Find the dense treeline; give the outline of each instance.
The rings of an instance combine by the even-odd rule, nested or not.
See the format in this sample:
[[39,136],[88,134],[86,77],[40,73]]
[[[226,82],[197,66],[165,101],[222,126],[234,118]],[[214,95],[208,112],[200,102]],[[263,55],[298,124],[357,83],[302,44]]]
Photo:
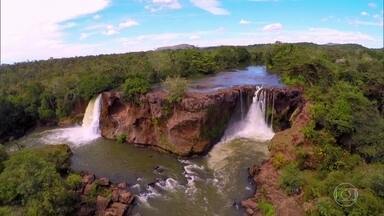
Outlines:
[[267,52],[265,58],[268,68],[276,73],[280,74],[284,82],[290,85],[297,85],[305,88],[309,100],[313,103],[314,131],[325,131],[333,136],[338,143],[346,148],[351,152],[358,153],[368,161],[384,161],[384,120],[383,116],[384,96],[384,56],[383,52],[371,50],[358,46],[335,46],[293,45],[276,45]]
[[[277,169],[281,169],[280,185],[289,195],[302,194],[302,204],[307,206],[306,215],[380,215],[384,213],[384,164],[384,115],[383,111],[384,89],[384,54],[382,50],[372,50],[356,45],[319,46],[311,44],[277,44],[259,53],[264,60],[269,70],[280,75],[286,84],[303,87],[307,98],[311,105],[311,121],[303,130],[307,143],[296,147],[296,161],[287,161],[281,153],[272,156],[272,160]],[[339,206],[334,200],[336,186],[344,182],[352,184],[358,189],[358,198],[352,206]],[[346,199],[350,197],[338,194]]]
[[214,73],[223,70],[249,64],[251,58],[249,53],[245,48],[237,47],[220,47],[212,49],[193,49],[157,51],[111,55],[106,55],[60,59],[52,59],[45,61],[39,61],[23,63],[19,63],[12,65],[1,65],[0,70],[0,138],[11,137],[19,137],[38,122],[42,123],[55,122],[60,118],[70,115],[75,103],[80,100],[88,100],[102,91],[119,88],[125,91],[129,99],[136,95],[149,90],[150,85],[165,80],[167,76],[176,77],[191,77]]
[[[136,95],[148,91],[152,84],[165,80],[169,77],[180,79],[214,73],[223,70],[250,64],[264,64],[271,71],[280,75],[285,84],[304,87],[307,100],[311,103],[311,121],[304,130],[307,145],[296,147],[296,161],[286,161],[280,153],[272,156],[274,166],[281,170],[281,187],[290,195],[302,193],[302,200],[309,206],[308,215],[381,215],[384,211],[384,165],[384,50],[375,50],[356,45],[329,45],[321,46],[313,44],[274,44],[243,47],[225,47],[148,52],[60,59],[5,65],[0,66],[0,138],[21,136],[38,122],[43,123],[54,121],[71,114],[74,104],[79,100],[87,100],[103,91],[111,89],[121,89],[128,99],[134,99]],[[8,214],[15,205],[21,207],[20,214],[64,215],[73,213],[74,196],[70,192],[73,188],[73,179],[63,176],[57,163],[51,160],[55,155],[40,155],[28,150],[23,150],[10,157],[0,149],[0,204],[8,207],[0,208],[0,214]],[[333,199],[333,189],[342,182],[350,182],[359,189],[359,199],[353,207],[337,206]]]

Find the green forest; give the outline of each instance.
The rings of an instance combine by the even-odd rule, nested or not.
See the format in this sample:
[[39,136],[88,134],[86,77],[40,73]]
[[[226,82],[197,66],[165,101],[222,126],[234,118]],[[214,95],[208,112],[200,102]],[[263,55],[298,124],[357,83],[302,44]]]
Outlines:
[[[276,157],[275,160],[281,160],[278,167],[281,172],[281,187],[289,194],[303,192],[303,200],[314,205],[308,215],[380,215],[384,210],[384,49],[369,49],[359,45],[350,44],[342,45],[319,45],[307,43],[295,44],[272,44],[236,47],[228,46],[199,49],[169,50],[70,58],[18,63],[11,65],[0,65],[0,142],[20,137],[38,125],[57,123],[60,119],[70,116],[77,101],[86,101],[103,91],[116,89],[124,92],[128,99],[133,99],[138,95],[148,92],[152,85],[166,80],[170,77],[187,78],[197,77],[251,65],[265,65],[269,71],[280,76],[284,84],[304,89],[305,97],[310,104],[311,122],[304,129],[305,138],[312,151],[296,148],[298,161],[285,161]],[[74,184],[60,178],[60,169],[46,157],[42,159],[28,151],[24,150],[11,156],[0,152],[0,187],[7,191],[0,191],[0,204],[27,206],[28,215],[35,215],[42,204],[54,215],[70,214],[73,209],[67,208],[74,202],[72,196],[64,190]],[[353,183],[360,191],[358,204],[351,208],[341,207],[334,203],[332,196],[333,189],[340,181]],[[36,169],[35,178],[39,180],[31,183],[25,182],[21,189],[11,176],[19,175],[24,177]],[[30,195],[40,188],[44,189],[35,196]],[[30,165],[32,170],[21,170]],[[50,180],[50,185],[43,182]]]
[[[319,46],[310,44],[297,44],[295,45],[274,45],[264,53],[264,60],[269,70],[280,75],[284,83],[291,86],[303,86],[306,98],[310,104],[311,121],[304,129],[305,140],[306,144],[295,147],[296,161],[288,161],[276,154],[271,158],[281,172],[280,185],[288,194],[293,195],[303,192],[303,201],[312,205],[305,213],[309,215],[381,215],[384,211],[384,149],[384,51],[369,49],[356,45]],[[356,205],[345,207],[340,206],[335,203],[333,197],[334,188],[341,182],[349,182],[359,189],[359,197]]]
[[38,123],[42,124],[56,122],[60,118],[70,115],[75,103],[82,100],[86,101],[104,91],[114,89],[124,90],[128,98],[140,93],[144,93],[149,90],[151,85],[160,82],[168,77],[190,77],[199,76],[250,64],[251,56],[245,47],[220,47],[209,49],[192,49],[169,51],[157,51],[111,55],[105,55],[51,60],[20,63],[12,65],[1,65],[0,70],[0,120],[0,138],[20,137],[29,129],[33,127]]

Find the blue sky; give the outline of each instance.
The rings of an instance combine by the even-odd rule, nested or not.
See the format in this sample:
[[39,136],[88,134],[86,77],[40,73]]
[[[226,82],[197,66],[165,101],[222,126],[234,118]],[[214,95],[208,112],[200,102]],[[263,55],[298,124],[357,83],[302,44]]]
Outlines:
[[79,0],[1,0],[1,57],[2,63],[10,63],[29,60],[44,59],[52,57],[65,57],[148,50],[163,46],[185,43],[201,46],[224,45],[243,45],[259,43],[272,43],[277,40],[286,42],[345,43],[358,43],[368,47],[383,47],[383,0],[377,0]]

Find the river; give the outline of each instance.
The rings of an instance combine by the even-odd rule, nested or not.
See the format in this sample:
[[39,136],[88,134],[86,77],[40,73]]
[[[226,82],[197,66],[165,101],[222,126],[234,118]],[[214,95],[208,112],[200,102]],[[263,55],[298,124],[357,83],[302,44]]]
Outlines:
[[[137,204],[132,211],[133,215],[154,215],[181,216],[188,215],[193,216],[210,215],[243,215],[243,211],[239,206],[240,201],[254,194],[255,186],[249,178],[247,168],[255,164],[259,164],[268,157],[268,142],[273,136],[273,131],[264,121],[263,101],[254,99],[251,105],[241,102],[228,127],[221,141],[215,145],[207,155],[190,158],[181,158],[174,155],[154,151],[149,149],[127,144],[122,144],[102,138],[98,135],[98,117],[100,110],[98,99],[91,101],[84,118],[83,125],[70,128],[62,128],[32,133],[17,141],[19,145],[30,147],[38,146],[42,144],[69,143],[73,152],[71,167],[76,171],[87,171],[95,174],[99,177],[107,177],[116,182],[126,182],[130,185],[130,189],[137,195]],[[277,77],[268,73],[264,67],[249,67],[245,69],[231,72],[224,72],[192,81],[190,85],[190,91],[210,91],[244,84],[280,86],[280,82]]]

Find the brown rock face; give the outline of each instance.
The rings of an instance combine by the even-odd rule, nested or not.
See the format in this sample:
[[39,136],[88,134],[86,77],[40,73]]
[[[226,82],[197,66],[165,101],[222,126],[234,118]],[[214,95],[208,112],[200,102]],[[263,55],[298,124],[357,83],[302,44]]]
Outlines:
[[110,182],[107,178],[97,178],[92,174],[86,174],[82,173],[82,183],[79,189],[76,194],[79,199],[78,205],[76,206],[77,210],[75,215],[82,216],[120,216],[129,215],[131,208],[134,204],[135,195],[129,191],[125,183],[114,184]]
[[[149,146],[184,156],[205,153],[213,144],[219,140],[225,129],[231,117],[240,101],[246,101],[250,102],[256,88],[255,86],[240,86],[207,93],[187,93],[180,103],[171,106],[167,101],[167,93],[161,90],[156,90],[142,96],[137,104],[126,102],[122,99],[122,95],[118,92],[105,92],[102,96],[102,106],[100,124],[102,136],[109,139],[115,139],[121,135],[126,136],[126,143],[139,144]],[[272,88],[267,90],[272,92],[270,100],[275,99],[288,98],[275,104],[278,112],[283,114],[278,117],[286,121],[280,116],[289,115],[294,111],[301,98],[300,91],[296,90],[282,89]],[[296,97],[300,95],[300,99]],[[241,96],[243,100],[239,100]]]
[[[213,93],[188,93],[179,104],[169,105],[166,99],[166,92],[159,90],[151,92],[141,97],[139,104],[123,102],[121,95],[116,92],[109,92],[103,93],[103,97],[102,110],[100,122],[102,135],[107,138],[113,139],[122,134],[127,136],[126,142],[150,146],[171,152],[183,156],[203,153],[210,148],[213,143],[218,140],[224,131],[231,116],[239,100],[240,95],[240,88],[231,88]],[[244,95],[252,95],[255,89],[251,86],[240,87]]]

